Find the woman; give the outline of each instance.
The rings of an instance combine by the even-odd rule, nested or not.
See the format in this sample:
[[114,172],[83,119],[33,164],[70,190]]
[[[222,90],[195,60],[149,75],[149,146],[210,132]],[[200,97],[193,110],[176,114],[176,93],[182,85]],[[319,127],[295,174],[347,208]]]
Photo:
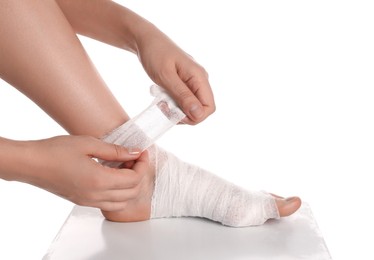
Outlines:
[[[31,99],[72,135],[38,141],[17,141],[0,138],[0,178],[25,182],[47,190],[78,204],[100,208],[108,219],[116,221],[137,221],[157,217],[188,215],[207,217],[232,226],[244,226],[263,223],[267,218],[290,215],[300,207],[301,201],[296,197],[285,199],[274,195],[251,193],[217,179],[199,168],[199,177],[208,178],[211,186],[196,187],[193,180],[188,184],[187,195],[172,203],[188,205],[181,213],[165,208],[161,211],[164,202],[158,194],[166,190],[172,193],[162,195],[171,198],[177,187],[171,187],[159,177],[167,178],[175,176],[174,172],[166,167],[159,168],[149,161],[149,155],[157,160],[157,154],[166,155],[163,165],[169,165],[167,160],[175,160],[179,166],[185,164],[166,152],[151,152],[127,151],[124,147],[109,144],[99,139],[125,123],[129,118],[98,74],[75,34],[79,33],[137,54],[145,70],[153,81],[164,88],[175,100],[187,116],[183,123],[198,124],[215,111],[214,99],[205,70],[153,25],[128,9],[110,1],[73,0],[43,1],[18,1],[6,0],[0,2],[0,76]],[[223,204],[219,198],[209,214],[203,212],[209,197],[195,201],[191,190],[214,197],[226,190],[229,204]],[[263,196],[272,207],[272,214],[258,221],[241,219],[254,214],[254,208],[264,208],[263,201],[255,196]],[[228,221],[224,205],[233,205],[238,201],[238,208],[245,208],[241,216],[236,215]],[[123,170],[104,167],[91,158],[113,161],[125,162]],[[190,202],[199,204],[200,210],[191,210]],[[213,193],[206,192],[218,186],[222,189]],[[242,204],[252,198],[251,207]],[[177,168],[179,174],[189,174]],[[156,192],[154,183],[159,184]]]

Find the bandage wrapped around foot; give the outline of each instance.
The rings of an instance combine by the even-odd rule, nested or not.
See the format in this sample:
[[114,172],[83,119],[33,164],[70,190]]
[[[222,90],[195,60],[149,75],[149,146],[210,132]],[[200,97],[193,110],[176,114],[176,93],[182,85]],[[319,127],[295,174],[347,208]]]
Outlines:
[[[160,87],[152,86],[151,93],[156,96],[154,101],[146,110],[102,138],[106,142],[124,146],[129,149],[148,150],[150,155],[151,161],[155,168],[155,183],[151,206],[151,218],[178,217],[202,217],[216,221],[228,226],[237,227],[260,225],[270,218],[280,218],[275,200],[270,194],[263,192],[257,192],[249,191],[226,181],[215,175],[197,166],[182,161],[171,153],[165,151],[153,144],[159,137],[185,117],[183,113],[169,96]],[[101,162],[105,165],[118,168],[118,164],[111,162]]]
[[[151,88],[151,95],[155,97],[154,101],[152,102],[150,106],[138,115],[125,123],[106,135],[102,139],[103,141],[124,146],[129,150],[143,151],[150,147],[156,140],[168,130],[182,120],[185,116],[185,115],[168,94],[160,87],[154,84]],[[112,167],[120,166],[120,163],[112,162],[100,162],[104,165]]]

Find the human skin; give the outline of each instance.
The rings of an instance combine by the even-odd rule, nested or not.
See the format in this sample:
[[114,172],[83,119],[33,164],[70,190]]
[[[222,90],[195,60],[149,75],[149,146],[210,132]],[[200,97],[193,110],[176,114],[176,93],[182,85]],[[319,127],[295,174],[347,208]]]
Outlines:
[[76,32],[112,45],[132,52],[137,55],[145,70],[153,81],[167,90],[187,116],[183,122],[190,124],[196,124],[202,121],[215,111],[215,106],[213,94],[208,79],[208,75],[204,68],[197,63],[193,58],[181,49],[156,27],[148,21],[126,8],[111,1],[103,0],[96,0],[92,1],[82,0],[56,0],[63,11],[68,20]]
[[[71,135],[87,135],[99,137],[127,120],[128,116],[107,88],[95,69],[61,10],[54,1],[9,1],[0,1],[0,32],[2,36],[0,42],[0,76],[30,98],[67,130]],[[18,142],[4,139],[0,140],[1,159],[0,177],[9,180],[23,181],[45,189],[81,205],[98,207],[107,210],[123,209],[127,201],[133,198],[139,189],[138,185],[149,169],[147,156],[142,156],[140,160],[142,167],[138,168],[117,170],[105,168],[91,159],[93,157],[118,161],[134,161],[140,156],[131,155],[123,148],[111,146],[111,154],[103,154],[97,149],[105,149],[106,144],[91,138],[69,136],[31,142]],[[140,175],[136,180],[125,172]]]
[[[75,34],[80,33],[137,54],[145,69],[154,81],[167,89],[187,114],[186,123],[195,124],[202,121],[214,111],[214,101],[205,70],[154,26],[129,10],[110,1],[56,1],[9,1],[0,1],[0,34],[5,36],[0,40],[0,76],[35,102],[72,135],[88,135],[98,138],[127,121],[129,117],[111,93],[96,70]],[[154,171],[148,162],[146,154],[139,157],[133,156],[126,151],[120,152],[126,155],[109,156],[92,152],[92,144],[103,145],[100,141],[87,138],[78,141],[72,137],[64,137],[63,141],[51,139],[37,142],[27,142],[32,151],[42,150],[37,155],[41,157],[39,161],[50,161],[50,167],[45,170],[41,176],[36,176],[28,171],[14,171],[16,175],[22,175],[22,181],[36,185],[80,204],[99,207],[107,218],[118,221],[133,221],[149,219],[151,196],[153,192]],[[87,161],[87,157],[96,167],[91,171],[101,172],[101,176],[107,171],[129,171],[140,176],[137,180],[126,179],[129,175],[123,173],[122,186],[113,188],[101,183],[111,182],[99,177],[92,182],[103,191],[133,189],[132,195],[111,195],[109,200],[98,199],[92,194],[85,199],[79,199],[80,194],[68,195],[76,184],[83,186],[77,179],[85,173],[67,174],[75,170],[75,166]],[[97,166],[91,157],[129,162],[130,169],[115,170]],[[277,198],[280,214],[285,215],[292,214],[298,207],[300,202],[297,198],[288,200]],[[53,142],[60,142],[55,151],[61,156],[53,156],[47,152],[52,146]],[[57,188],[53,188],[64,174],[72,178],[72,182],[65,181]],[[63,143],[75,142],[77,160],[71,157],[72,147]],[[20,143],[4,140],[16,152]],[[71,158],[71,166],[61,162],[61,158]],[[53,166],[62,168],[54,175]],[[98,201],[106,201],[105,206],[99,206]],[[25,158],[25,166],[32,159]],[[10,166],[0,172],[9,172]],[[33,181],[36,177],[38,182]]]
[[[96,207],[110,211],[121,210],[126,207],[127,201],[138,198],[140,191],[140,184],[149,173],[149,163],[147,154],[130,154],[125,148],[105,143],[92,137],[86,136],[60,136],[44,140],[30,141],[18,141],[0,138],[0,178],[10,181],[25,182],[44,189],[80,205]],[[116,169],[104,167],[91,158],[98,158],[111,161],[137,161],[131,169]]]

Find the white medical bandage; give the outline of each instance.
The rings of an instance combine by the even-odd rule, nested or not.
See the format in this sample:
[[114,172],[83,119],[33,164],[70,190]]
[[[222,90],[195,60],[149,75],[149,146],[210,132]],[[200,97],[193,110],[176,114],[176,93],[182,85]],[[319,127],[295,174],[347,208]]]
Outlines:
[[[183,162],[173,155],[152,144],[166,131],[185,117],[183,113],[165,92],[158,91],[158,95],[150,106],[139,115],[103,137],[103,141],[141,150],[148,149],[151,160],[155,168],[155,185],[151,205],[151,218],[191,216],[207,218],[229,226],[238,227],[257,225],[263,224],[268,218],[280,218],[274,198],[267,193],[248,191],[224,180],[196,166]],[[104,165],[114,167],[119,165],[112,162],[103,162]],[[158,89],[153,88],[154,93]]]
[[[101,139],[106,142],[124,146],[130,151],[135,149],[139,151],[143,151],[150,147],[161,136],[168,130],[185,118],[185,115],[168,94],[160,87],[154,84],[151,88],[151,93],[155,98],[149,107],[139,114],[103,137]],[[104,165],[112,167],[116,167],[120,166],[120,163],[112,162],[100,162]]]
[[228,182],[217,176],[197,166],[182,161],[172,154],[165,151],[156,146],[152,149],[156,157],[156,170],[155,189],[152,199],[151,218],[174,217],[190,216],[207,218],[221,223],[228,226],[237,227],[260,225],[270,218],[279,218],[278,210],[274,198],[269,194],[262,192],[258,192],[248,191],[238,186]]

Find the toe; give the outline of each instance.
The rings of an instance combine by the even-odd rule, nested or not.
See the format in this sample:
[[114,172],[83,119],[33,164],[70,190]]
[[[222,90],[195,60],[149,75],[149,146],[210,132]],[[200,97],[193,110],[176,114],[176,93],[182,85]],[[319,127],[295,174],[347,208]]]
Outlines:
[[279,214],[282,217],[288,216],[292,214],[298,210],[300,208],[301,204],[302,203],[300,198],[298,197],[290,197],[285,199],[281,198],[275,197],[276,203],[278,208]]

